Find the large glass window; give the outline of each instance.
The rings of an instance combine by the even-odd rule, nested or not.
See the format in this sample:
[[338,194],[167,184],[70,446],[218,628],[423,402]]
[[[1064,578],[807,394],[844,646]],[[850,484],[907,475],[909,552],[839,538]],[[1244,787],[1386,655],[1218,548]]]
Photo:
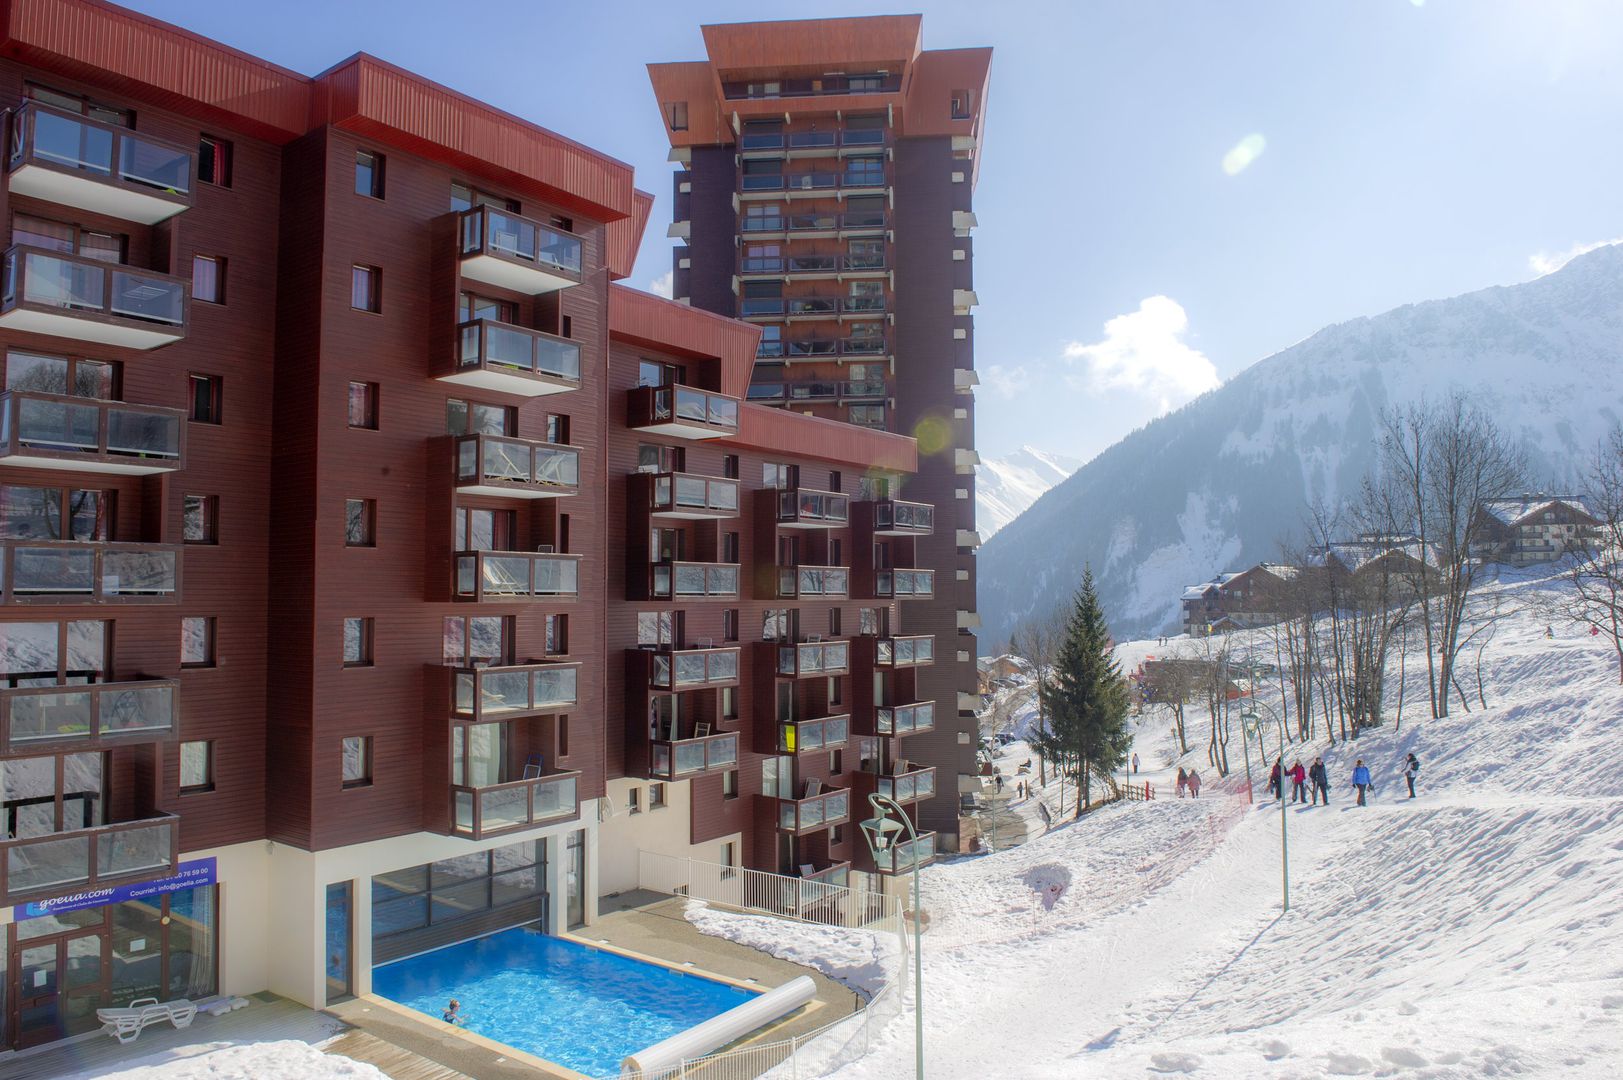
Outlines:
[[445,617],[443,632],[443,659],[448,664],[465,666],[479,663],[510,664],[510,620],[500,616],[462,617]]
[[326,949],[326,997],[328,1004],[352,993],[352,972],[351,951],[353,932],[353,882],[346,881],[328,884],[326,891]]
[[[531,840],[378,875],[372,878],[373,936],[377,940],[449,923],[525,901],[538,901],[545,897],[544,841]],[[545,908],[517,911],[521,922],[540,917]],[[386,945],[377,951],[388,956],[392,950]]]

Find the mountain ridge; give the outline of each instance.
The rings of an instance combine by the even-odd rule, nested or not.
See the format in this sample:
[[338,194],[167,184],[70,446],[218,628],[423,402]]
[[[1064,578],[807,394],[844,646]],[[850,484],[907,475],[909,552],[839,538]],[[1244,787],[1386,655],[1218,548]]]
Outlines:
[[1046,492],[1072,474],[1083,464],[1081,460],[1039,449],[1028,444],[1013,454],[982,460],[976,471],[976,524],[984,539],[992,535],[1017,517]]

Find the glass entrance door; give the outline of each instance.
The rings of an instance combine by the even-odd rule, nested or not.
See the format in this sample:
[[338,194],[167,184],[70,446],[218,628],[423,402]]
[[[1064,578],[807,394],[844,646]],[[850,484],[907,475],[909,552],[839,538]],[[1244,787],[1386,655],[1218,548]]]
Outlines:
[[568,835],[565,869],[565,880],[567,929],[575,930],[584,924],[586,867],[585,862],[585,831],[577,830]]
[[25,1048],[93,1030],[97,1025],[95,1011],[102,1005],[108,985],[104,958],[105,934],[98,932],[62,937],[20,948],[14,968],[16,975],[12,990],[17,1002],[16,1045]]

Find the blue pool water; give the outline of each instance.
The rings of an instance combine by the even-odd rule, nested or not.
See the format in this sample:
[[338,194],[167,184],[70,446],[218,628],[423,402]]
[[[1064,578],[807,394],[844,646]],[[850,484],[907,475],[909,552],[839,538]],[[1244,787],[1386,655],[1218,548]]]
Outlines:
[[755,993],[525,929],[517,928],[373,968],[373,992],[438,1019],[451,998],[459,999],[466,1029],[594,1077],[617,1074],[624,1057],[752,999]]

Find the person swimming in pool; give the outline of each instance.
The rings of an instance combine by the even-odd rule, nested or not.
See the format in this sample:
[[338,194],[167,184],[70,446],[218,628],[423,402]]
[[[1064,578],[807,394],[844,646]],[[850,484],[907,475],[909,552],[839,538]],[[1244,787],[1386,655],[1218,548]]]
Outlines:
[[463,1018],[460,1012],[460,1002],[454,998],[449,1001],[447,1008],[442,1012],[442,1019],[449,1024],[460,1025],[463,1023]]

